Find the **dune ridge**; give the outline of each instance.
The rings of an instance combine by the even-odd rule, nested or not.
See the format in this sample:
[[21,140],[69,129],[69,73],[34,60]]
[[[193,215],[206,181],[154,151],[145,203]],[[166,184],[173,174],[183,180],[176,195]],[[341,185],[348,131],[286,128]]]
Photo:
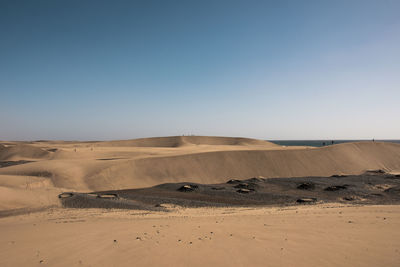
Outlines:
[[196,136],[172,136],[168,137],[161,137],[143,138],[130,140],[116,141],[110,141],[100,142],[94,145],[107,146],[121,146],[144,147],[178,147],[188,145],[259,145],[271,147],[278,147],[278,145],[272,143],[267,141],[247,138],[237,137]]

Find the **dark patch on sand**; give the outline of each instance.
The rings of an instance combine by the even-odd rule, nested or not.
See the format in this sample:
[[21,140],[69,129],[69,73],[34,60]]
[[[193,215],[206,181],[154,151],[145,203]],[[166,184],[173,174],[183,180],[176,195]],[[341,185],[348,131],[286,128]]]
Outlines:
[[30,213],[39,212],[47,210],[51,208],[55,208],[58,206],[45,206],[47,207],[33,208],[23,208],[7,210],[0,211],[0,218],[19,215]]
[[196,185],[190,184],[187,184],[183,185],[177,189],[178,191],[183,192],[191,192],[197,189],[199,187]]
[[331,185],[333,186],[329,186],[324,189],[326,191],[336,191],[343,190],[347,189],[348,185]]
[[251,191],[255,191],[258,186],[256,183],[247,183],[241,182],[243,183],[240,183],[234,186],[234,188],[241,189],[246,189]]
[[0,168],[1,168],[17,165],[29,163],[30,163],[35,161],[18,160],[20,161],[0,161]]
[[61,199],[73,197],[74,194],[69,192],[65,192],[63,193],[58,195],[59,198]]
[[210,189],[215,190],[223,190],[226,188],[224,187],[213,187]]
[[387,189],[383,191],[385,192],[385,193],[396,194],[400,195],[400,186],[394,186]]
[[304,190],[314,190],[315,188],[315,184],[311,182],[303,182],[305,183],[300,183],[297,187],[297,189]]
[[108,199],[117,199],[119,198],[117,194],[113,193],[112,194],[108,193],[110,194],[97,194],[96,198],[97,196],[97,198]]
[[235,184],[240,183],[243,181],[235,179],[231,179],[227,181],[227,184]]
[[107,161],[116,160],[125,159],[123,158],[102,158],[100,159],[96,159],[102,161]]
[[317,201],[317,198],[299,198],[301,199],[297,199],[296,202],[299,203],[313,203]]
[[239,188],[241,189],[237,190],[238,193],[244,194],[248,194],[254,191],[255,190],[243,188]]
[[[279,206],[296,205],[306,203],[330,203],[337,202],[359,204],[400,204],[400,179],[387,179],[389,174],[379,172],[369,173],[361,175],[352,175],[336,177],[277,178],[265,179],[230,180],[226,183],[220,184],[173,183],[161,184],[150,188],[132,189],[86,193],[75,193],[70,197],[60,199],[65,207],[86,208],[90,207],[105,208],[150,209],[160,210],[164,208],[162,204],[170,204],[188,207],[221,206]],[[99,198],[98,195],[112,195],[116,197]],[[387,186],[386,190],[378,189],[381,184]]]
[[155,205],[151,205],[130,199],[123,199],[119,198],[117,194],[113,193],[105,193],[91,194],[71,192],[59,194],[59,198],[63,206],[69,208],[101,208],[124,209],[152,210],[158,211],[162,211],[166,209],[163,206],[155,207]]

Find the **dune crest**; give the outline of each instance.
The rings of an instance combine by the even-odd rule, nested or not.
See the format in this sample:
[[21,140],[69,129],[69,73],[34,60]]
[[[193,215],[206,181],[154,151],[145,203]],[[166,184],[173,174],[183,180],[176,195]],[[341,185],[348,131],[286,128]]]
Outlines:
[[129,140],[117,141],[109,141],[96,143],[95,145],[106,146],[121,146],[144,147],[179,147],[187,145],[233,145],[237,146],[250,145],[257,145],[273,147],[279,146],[267,141],[247,138],[237,137],[225,137],[203,136],[171,136],[169,137],[161,137],[145,138]]

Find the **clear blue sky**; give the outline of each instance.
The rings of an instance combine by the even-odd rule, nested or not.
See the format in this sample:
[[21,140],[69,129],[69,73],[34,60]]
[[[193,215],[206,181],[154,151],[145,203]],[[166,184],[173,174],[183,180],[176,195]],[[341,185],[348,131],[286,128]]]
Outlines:
[[269,139],[321,139],[400,138],[400,1],[369,0],[355,1],[348,0],[284,1],[204,1],[161,1],[41,0],[0,0],[0,140],[66,139],[71,140],[100,140],[188,134],[205,135],[241,136]]

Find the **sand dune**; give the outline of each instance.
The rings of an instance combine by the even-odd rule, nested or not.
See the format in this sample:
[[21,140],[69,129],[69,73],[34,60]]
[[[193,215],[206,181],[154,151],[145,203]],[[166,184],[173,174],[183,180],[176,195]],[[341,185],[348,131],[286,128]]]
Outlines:
[[[126,189],[152,186],[163,183],[175,182],[222,183],[232,178],[244,179],[257,176],[270,178],[281,177],[328,176],[335,174],[359,174],[369,169],[383,169],[389,172],[400,171],[400,144],[371,142],[348,143],[319,148],[297,147],[282,147],[266,141],[242,138],[180,136],[176,137],[150,138],[124,141],[96,142],[34,142],[30,144],[3,145],[0,149],[0,161],[8,161],[6,167],[0,168],[0,176],[15,177],[19,176],[34,177],[49,180],[45,187],[49,192],[72,191],[93,191]],[[35,194],[36,189],[29,189],[29,195]],[[11,203],[2,207],[12,208]],[[38,189],[38,197],[43,193]]]
[[47,157],[50,153],[50,152],[35,146],[28,145],[22,144],[16,144],[18,145],[13,145],[7,146],[1,145],[0,148],[0,160],[4,161],[5,160],[31,159],[35,159],[39,158],[40,159],[47,158]]
[[162,137],[146,138],[130,140],[122,141],[113,141],[97,143],[94,145],[107,146],[122,146],[145,147],[178,147],[186,145],[260,145],[270,147],[278,147],[278,145],[272,143],[267,141],[247,138],[233,137],[220,137],[198,136],[172,136],[170,137]]
[[131,188],[151,186],[162,183],[171,182],[181,182],[185,181],[203,183],[217,183],[224,182],[231,178],[247,178],[259,176],[268,177],[327,176],[340,173],[353,174],[359,174],[369,169],[383,169],[391,171],[400,169],[400,145],[394,144],[365,142],[365,143],[342,144],[324,148],[289,150],[280,149],[274,150],[230,150],[194,153],[179,155],[168,155],[140,158],[118,162],[106,168],[91,176],[85,177],[85,182],[90,189],[97,190]]
[[[303,147],[282,147],[266,141],[242,138],[202,137],[187,136],[100,142],[73,142],[55,141],[25,142],[0,142],[0,266],[7,266],[155,266],[200,266],[209,265],[228,266],[397,266],[400,259],[398,227],[400,220],[398,206],[361,206],[367,203],[398,203],[398,176],[376,173],[374,180],[366,174],[361,182],[356,176],[319,178],[310,176],[330,176],[334,174],[359,174],[371,169],[381,169],[387,172],[400,172],[400,144],[373,142],[348,143],[319,148]],[[107,192],[87,195],[83,192],[139,188],[174,182],[188,182],[208,184],[224,183],[229,179],[245,179],[257,176],[269,178],[290,177],[312,177],[292,179],[250,179],[263,182],[255,183],[254,196],[248,196],[246,203],[286,203],[291,189],[296,191],[291,203],[301,196],[316,197],[326,204],[306,206],[296,204],[288,208],[244,207],[186,209],[175,205],[201,200],[242,205],[242,198],[237,191],[236,185],[219,185],[226,189],[210,196],[214,186],[198,185],[198,190],[185,195],[185,201],[169,202],[164,200],[180,193],[176,191],[176,185],[161,185],[154,188],[119,191],[117,200],[102,199]],[[114,207],[118,204],[136,208],[151,207],[144,210],[126,210],[66,209],[61,207],[61,203],[77,203],[83,207],[98,207],[99,199],[102,207]],[[326,193],[326,187],[347,182],[348,190]],[[315,184],[315,191],[298,190],[298,180]],[[78,201],[58,200],[58,194],[74,190],[73,198]],[[343,206],[348,195],[355,195],[358,206]],[[342,199],[340,206],[335,199]],[[24,214],[30,211],[37,213]]]
[[[273,150],[223,151],[174,156],[138,159],[133,162],[122,163],[118,166],[114,166],[105,171],[115,173],[120,177],[138,177],[135,181],[139,186],[155,185],[161,182],[175,182],[188,181],[204,183],[214,183],[223,182],[231,178],[250,177],[262,176],[267,177],[326,176],[340,173],[351,174],[359,174],[368,169],[383,169],[390,171],[400,168],[400,145],[381,143],[355,143],[351,144],[343,144],[317,149],[291,150]],[[97,180],[102,178],[101,174],[93,177]],[[91,186],[96,186],[91,180],[87,180]],[[130,187],[135,185],[131,183]]]

